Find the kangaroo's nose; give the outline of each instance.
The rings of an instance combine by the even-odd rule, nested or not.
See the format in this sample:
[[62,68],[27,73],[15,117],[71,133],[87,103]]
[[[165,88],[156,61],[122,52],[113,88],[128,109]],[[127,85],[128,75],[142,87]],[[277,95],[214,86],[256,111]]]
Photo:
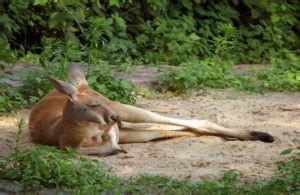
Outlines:
[[115,123],[119,121],[119,116],[117,115],[112,115],[108,114],[107,116],[106,114],[105,121],[106,123],[110,125],[114,125]]

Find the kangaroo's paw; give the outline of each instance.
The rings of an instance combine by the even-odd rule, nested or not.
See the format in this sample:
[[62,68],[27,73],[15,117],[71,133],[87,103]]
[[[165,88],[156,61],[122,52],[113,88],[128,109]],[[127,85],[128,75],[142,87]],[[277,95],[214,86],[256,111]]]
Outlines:
[[259,141],[271,143],[274,142],[275,138],[271,135],[270,134],[265,132],[252,131],[250,132],[251,138],[251,140],[259,140]]

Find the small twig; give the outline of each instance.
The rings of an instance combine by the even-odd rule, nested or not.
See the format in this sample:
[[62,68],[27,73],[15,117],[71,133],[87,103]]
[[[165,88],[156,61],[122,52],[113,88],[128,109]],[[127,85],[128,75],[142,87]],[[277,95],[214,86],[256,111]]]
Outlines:
[[300,111],[300,107],[280,107],[281,110],[286,111]]

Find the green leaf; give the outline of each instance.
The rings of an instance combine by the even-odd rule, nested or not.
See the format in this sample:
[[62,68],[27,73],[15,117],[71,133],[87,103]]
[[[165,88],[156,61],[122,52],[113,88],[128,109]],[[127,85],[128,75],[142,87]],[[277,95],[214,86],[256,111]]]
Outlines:
[[38,94],[41,98],[44,94],[44,93],[41,89],[36,90],[38,91]]
[[124,19],[122,18],[116,13],[117,14],[113,14],[112,16],[114,19],[116,23],[116,25],[120,28],[118,29],[125,30],[126,30],[126,23]]
[[45,5],[47,2],[47,0],[35,0],[33,5]]
[[48,21],[49,28],[53,28],[57,26],[58,24],[58,18],[57,20],[58,13],[56,12],[54,12],[50,14],[50,17]]
[[286,155],[291,153],[292,152],[292,148],[287,148],[289,149],[284,150],[279,154],[281,155]]
[[192,33],[189,35],[191,39],[195,41],[200,40],[200,38],[197,34],[193,33]]
[[272,22],[278,22],[280,19],[279,15],[275,14],[272,14],[271,18]]
[[115,6],[119,7],[120,5],[120,4],[119,0],[109,0],[109,6]]
[[4,103],[5,101],[4,96],[0,96],[0,103]]
[[192,10],[193,6],[193,3],[191,1],[187,0],[183,1],[182,2],[183,6],[187,8],[188,10]]

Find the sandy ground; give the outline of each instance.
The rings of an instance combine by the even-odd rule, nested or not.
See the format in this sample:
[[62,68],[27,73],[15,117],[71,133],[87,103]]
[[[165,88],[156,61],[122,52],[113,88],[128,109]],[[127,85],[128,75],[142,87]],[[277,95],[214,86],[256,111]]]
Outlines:
[[[284,156],[280,155],[281,151],[289,147],[296,148],[296,143],[300,138],[300,93],[285,93],[249,94],[234,91],[226,88],[226,90],[209,90],[205,95],[201,92],[185,97],[149,100],[150,99],[138,99],[137,106],[168,116],[180,118],[192,119],[206,119],[227,127],[239,129],[246,129],[258,131],[265,131],[275,136],[276,140],[274,143],[265,143],[258,141],[250,141],[228,140],[214,136],[184,137],[157,141],[145,143],[123,144],[122,147],[129,153],[106,157],[91,157],[102,160],[111,165],[117,174],[125,177],[129,177],[144,172],[163,175],[175,178],[188,178],[195,179],[220,177],[224,171],[234,169],[242,171],[245,179],[260,179],[272,176],[277,164],[290,157],[291,155]],[[15,124],[17,116],[2,116],[0,120],[0,155],[4,155],[11,151],[10,146],[16,134],[16,128]],[[18,114],[18,117],[28,118],[29,110],[25,110]]]

